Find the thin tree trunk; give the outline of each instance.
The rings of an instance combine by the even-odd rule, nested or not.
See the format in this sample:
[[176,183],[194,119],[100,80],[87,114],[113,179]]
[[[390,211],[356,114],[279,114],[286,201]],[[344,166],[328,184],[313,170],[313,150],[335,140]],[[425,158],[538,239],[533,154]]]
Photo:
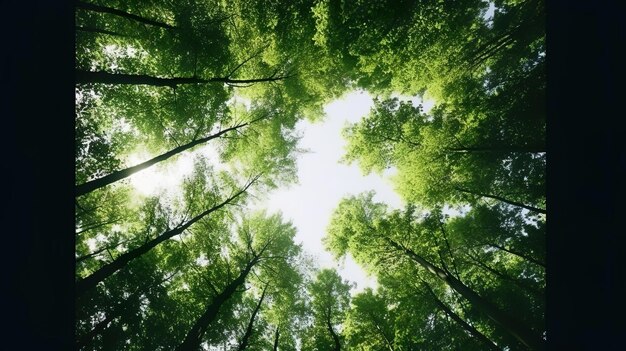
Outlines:
[[127,37],[129,36],[123,34],[112,31],[97,28],[93,27],[87,27],[77,26],[76,29],[80,31],[94,33],[110,35],[115,36],[123,37]]
[[82,336],[79,337],[76,344],[77,349],[79,350],[83,347],[89,346],[95,337],[95,336],[100,334],[108,327],[109,323],[119,317],[122,311],[139,293],[139,288],[134,293],[120,303],[109,313],[108,312],[105,319],[97,324],[92,330]]
[[391,342],[382,328],[376,317],[371,312],[368,312],[368,314],[371,319],[374,326],[381,335],[383,338],[387,346],[391,351],[395,351],[395,350]]
[[491,319],[502,327],[517,339],[532,350],[543,350],[545,346],[541,337],[521,321],[514,317],[509,315],[490,302],[486,300],[453,276],[441,269],[435,266],[411,250],[386,237],[384,238],[391,246],[404,253],[421,266],[443,281],[450,287],[470,302],[474,306],[486,314]]
[[341,350],[341,346],[340,341],[338,336],[332,327],[330,320],[330,314],[327,319],[327,327],[334,341],[334,351],[339,351]]
[[[100,334],[108,327],[109,323],[118,317],[122,312],[123,308],[136,298],[140,293],[145,291],[146,285],[141,289],[137,288],[134,292],[115,307],[107,316],[104,320],[100,322],[90,331],[82,336],[78,337],[76,344],[77,351],[81,349],[80,348],[89,346],[95,336]],[[178,271],[169,276],[155,283],[155,285],[159,285],[168,280],[178,273]]]
[[443,149],[450,152],[461,153],[480,153],[478,152],[493,153],[545,153],[546,151],[545,147],[519,146],[489,146],[485,147],[471,147],[449,148]]
[[221,203],[203,212],[183,225],[171,230],[165,232],[148,242],[135,249],[121,255],[112,262],[105,265],[89,276],[76,282],[76,297],[79,297],[89,290],[95,287],[97,284],[118,271],[131,261],[139,257],[152,249],[162,242],[180,234],[196,222],[211,213],[218,210],[231,202],[236,198],[247,190],[258,178],[257,176],[242,189]]
[[162,78],[146,75],[125,74],[111,73],[103,71],[92,71],[76,70],[75,82],[79,84],[94,83],[125,85],[123,84],[134,85],[139,85],[162,86],[174,88],[182,84],[204,84],[213,83],[236,84],[250,84],[262,82],[269,82],[283,80],[290,76],[276,76],[274,75],[267,77],[252,79],[233,79],[229,77],[216,77],[205,79],[190,77]]
[[479,259],[468,253],[468,257],[472,260],[474,264],[480,267],[498,277],[504,280],[510,281],[511,283],[528,292],[532,294],[536,297],[542,300],[544,299],[544,295],[539,291],[531,286],[513,277],[507,275],[495,269],[480,261]]
[[508,40],[513,32],[514,31],[510,29],[500,35],[490,39],[490,40],[482,44],[479,48],[475,50],[467,56],[467,62],[472,66],[472,62],[476,62],[487,53],[494,49],[492,48],[498,47],[502,43]]
[[514,43],[516,40],[511,37],[505,37],[500,41],[498,42],[496,46],[490,48],[484,52],[472,62],[470,64],[470,69],[474,69],[479,66],[490,58],[496,54],[503,48],[510,44]]
[[83,261],[89,258],[97,255],[107,250],[113,249],[122,244],[129,241],[130,240],[124,240],[124,241],[111,245],[107,246],[92,253],[79,257],[76,259],[76,263],[82,262]]
[[174,29],[175,27],[171,25],[142,17],[137,15],[132,14],[116,9],[84,2],[80,1],[76,2],[76,7],[79,8],[96,12],[107,13],[119,16],[127,19],[146,24],[163,28],[168,29]]
[[238,347],[237,351],[243,351],[247,348],[249,340],[253,332],[253,327],[254,321],[264,299],[267,287],[267,284],[263,290],[262,295],[255,308],[252,314],[250,319],[243,337]]
[[[491,39],[472,52],[467,59],[475,62],[470,67],[475,67],[497,53],[499,51],[508,44],[512,44],[520,39],[520,33],[524,34],[528,29],[536,27],[536,22],[537,20],[541,21],[543,6],[538,5],[540,10],[539,13],[536,12],[529,16],[524,16],[522,15],[523,21],[511,26],[511,27],[501,34]],[[530,14],[522,8],[534,4],[530,1],[524,1],[510,9],[511,13],[516,12],[518,14]]]
[[113,314],[108,314],[106,318],[102,321],[97,324],[92,330],[85,334],[79,337],[76,342],[76,350],[81,350],[81,348],[86,348],[90,345],[93,340],[93,338],[107,328],[109,323],[115,318],[116,318],[118,313],[111,313]]
[[196,146],[202,144],[219,137],[224,134],[250,124],[251,122],[247,122],[223,130],[215,134],[188,143],[175,148],[165,153],[137,165],[117,171],[97,179],[92,180],[76,186],[75,196],[80,196],[113,183],[131,176],[132,175],[153,165],[166,160],[173,156]]
[[273,347],[273,351],[277,351],[278,350],[279,338],[279,327],[277,326],[276,328],[274,340]]
[[533,263],[543,267],[546,268],[545,264],[529,256],[520,253],[513,250],[507,249],[504,247],[496,244],[490,243],[487,244],[487,245],[504,251]]
[[473,191],[456,186],[454,188],[459,191],[462,192],[482,197],[491,198],[517,207],[521,207],[531,211],[539,213],[546,214],[546,210],[517,202],[495,195],[483,193]]
[[473,336],[484,343],[490,350],[497,351],[502,351],[493,341],[488,338],[474,327],[470,325],[459,316],[455,313],[437,297],[428,284],[425,281],[424,284],[435,302],[444,312],[459,324]]
[[234,293],[238,287],[244,284],[247,276],[253,267],[256,265],[260,258],[261,252],[251,260],[237,278],[228,285],[219,295],[215,296],[202,315],[197,319],[192,327],[185,337],[181,344],[174,350],[179,351],[198,351],[203,337],[210,324],[216,317],[222,304],[226,302]]
[[86,226],[81,227],[81,229],[74,234],[78,235],[90,230],[92,230],[101,227],[105,225],[112,224],[117,222],[124,218],[116,218],[111,220],[103,222],[93,224],[89,224]]

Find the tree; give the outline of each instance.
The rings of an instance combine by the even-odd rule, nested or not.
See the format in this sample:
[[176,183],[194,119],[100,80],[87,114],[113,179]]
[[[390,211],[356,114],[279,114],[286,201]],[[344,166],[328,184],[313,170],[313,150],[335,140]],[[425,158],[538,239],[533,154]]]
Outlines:
[[[363,172],[378,171],[394,166],[399,170],[395,181],[398,192],[407,200],[427,205],[468,203],[475,204],[478,199],[488,200],[492,199],[537,213],[545,214],[545,179],[544,173],[545,151],[541,142],[531,142],[518,133],[513,134],[501,129],[491,127],[492,121],[488,118],[467,121],[465,116],[460,116],[441,107],[428,114],[422,112],[420,108],[394,98],[383,101],[378,100],[369,115],[360,122],[349,127],[344,131],[349,144],[344,159],[349,162],[358,160]],[[526,135],[532,135],[536,131],[528,130]]]
[[76,295],[79,297],[88,290],[91,289],[108,277],[124,267],[130,261],[137,258],[163,242],[182,233],[194,224],[206,216],[216,211],[229,204],[242,194],[246,192],[249,187],[255,182],[258,176],[249,181],[246,185],[223,201],[209,208],[187,221],[178,225],[174,228],[166,231],[140,246],[121,255],[111,262],[100,268],[95,272],[86,277],[79,280],[76,285]]
[[79,1],[76,4],[77,8],[91,11],[107,13],[115,15],[134,21],[168,29],[176,28],[171,25],[146,18],[125,12],[117,9],[104,6],[100,6],[95,4]]
[[345,255],[348,251],[352,254],[356,261],[369,267],[377,264],[372,262],[372,256],[381,258],[380,254],[398,256],[411,260],[431,276],[438,279],[465,299],[475,308],[483,313],[492,320],[526,346],[532,349],[543,349],[543,341],[536,331],[518,318],[485,298],[464,283],[446,267],[433,264],[433,259],[439,255],[433,255],[431,248],[429,255],[425,255],[415,250],[410,246],[419,245],[425,250],[424,243],[419,244],[414,238],[418,232],[425,233],[417,236],[423,236],[432,231],[428,223],[432,223],[429,217],[423,224],[414,220],[411,208],[404,213],[396,212],[386,216],[384,205],[372,203],[372,194],[343,200],[333,215],[328,231],[329,235],[325,239],[327,247],[339,257]]
[[[378,304],[386,306],[386,323],[390,324],[393,331],[394,348],[402,350],[421,349],[449,349],[482,350],[486,347],[493,350],[494,344],[493,340],[498,338],[491,327],[481,322],[480,318],[471,320],[467,318],[466,307],[463,300],[455,296],[454,292],[449,290],[446,285],[422,272],[409,261],[405,260],[396,260],[387,269],[378,273],[378,285],[375,296]],[[380,340],[380,335],[371,328],[361,328],[365,332],[363,341],[370,339]],[[428,291],[427,286],[434,290],[434,295]]]
[[313,316],[313,323],[308,331],[308,337],[304,342],[306,349],[317,350],[333,350],[338,351],[343,348],[342,335],[335,329],[338,324],[341,324],[349,307],[350,296],[349,293],[350,285],[343,281],[335,270],[327,269],[322,269],[317,274],[315,281],[312,282],[308,290],[311,297],[311,308]]
[[259,254],[255,254],[252,258],[246,265],[237,277],[221,291],[218,295],[213,298],[211,302],[206,308],[204,312],[195,322],[180,345],[178,346],[176,350],[196,350],[200,347],[201,339],[209,325],[216,317],[222,304],[234,294],[237,288],[244,284],[246,278],[250,271],[258,261],[265,248],[262,248],[262,250]]
[[[243,267],[237,277],[231,281],[218,293],[213,297],[200,316],[196,320],[176,350],[197,350],[206,331],[217,316],[221,306],[234,295],[238,288],[244,285],[248,276],[253,269],[265,261],[287,261],[299,252],[299,248],[293,244],[294,229],[287,223],[282,223],[282,219],[277,215],[265,219],[263,214],[259,214],[244,222],[239,229],[240,245],[241,252],[235,252],[235,260],[240,262]],[[255,232],[253,235],[251,230]]]
[[252,84],[262,82],[274,82],[289,78],[289,75],[281,75],[277,76],[278,71],[269,76],[260,78],[236,79],[230,76],[205,78],[187,77],[163,78],[145,75],[136,75],[116,73],[112,73],[101,71],[87,71],[77,70],[76,75],[76,82],[80,84],[94,83],[107,84],[113,84],[148,85],[160,87],[164,86],[174,88],[184,84],[196,84],[221,83],[235,86],[240,85]]
[[351,307],[347,315],[345,325],[345,331],[347,343],[352,348],[360,347],[361,348],[380,350],[386,349],[393,351],[399,349],[395,346],[394,337],[394,320],[392,312],[388,310],[387,301],[381,296],[375,295],[371,288],[366,288],[365,291],[354,296],[351,301]]
[[473,326],[469,324],[439,299],[428,284],[429,283],[423,282],[425,288],[437,305],[441,309],[464,329],[468,331],[472,336],[479,340],[487,347],[491,350],[501,350],[493,341],[488,338]]
[[273,287],[267,309],[264,314],[267,325],[266,339],[270,342],[263,348],[258,349],[265,349],[296,350],[297,338],[306,327],[308,311],[307,306],[308,296],[306,292],[307,281],[305,277],[309,275],[311,270],[311,264],[303,256],[299,256],[294,260],[287,261],[275,260],[271,266],[264,265],[258,280],[271,282]]
[[[164,1],[91,0],[76,3],[76,233],[76,344],[83,350],[196,350],[200,349],[279,350],[448,350],[543,349],[545,296],[545,72],[544,5],[542,0],[496,1],[493,17],[484,18],[489,2],[481,0],[431,1],[294,0],[289,2],[192,0]],[[349,254],[378,280],[378,288],[350,296],[351,286],[333,269],[318,269],[294,241],[296,229],[281,217],[246,207],[248,199],[297,180],[298,122],[323,120],[325,103],[357,87],[377,96],[372,113],[344,131],[349,143],[344,161],[358,162],[365,173],[396,167],[395,185],[407,208],[393,211],[372,201],[372,194],[342,200],[334,214],[324,243],[339,258]],[[157,171],[177,156],[202,145],[219,158],[219,163],[197,156],[193,175],[182,180],[181,192],[169,191],[147,197],[135,192],[125,179],[148,166]],[[435,107],[427,112],[396,94],[435,99]],[[140,152],[146,162],[134,162]]]
[[260,298],[250,317],[249,323],[247,325],[245,332],[238,345],[237,350],[239,351],[243,351],[247,348],[249,344],[249,340],[253,332],[253,327],[256,316],[260,309],[264,299],[267,288],[267,284],[264,288]]
[[507,77],[511,70],[539,57],[543,49],[544,31],[543,1],[497,2],[492,22],[488,23],[483,18],[489,3],[475,0],[447,3],[429,1],[417,3],[413,2],[319,1],[312,8],[316,21],[316,32],[313,38],[319,48],[341,60],[344,70],[359,86],[372,91],[413,95],[426,92],[435,99],[448,100],[467,94],[457,83],[469,80],[482,83],[485,78],[493,82],[492,76]]
[[90,331],[80,336],[78,336],[76,344],[77,349],[87,348],[92,342],[94,337],[104,332],[113,321],[129,311],[133,311],[132,304],[138,300],[136,299],[142,300],[142,295],[149,291],[152,285],[160,285],[169,280],[178,273],[178,270],[158,282],[150,282],[138,288],[122,301],[116,304],[111,312],[107,313],[106,317],[95,325]]
[[253,1],[230,1],[225,4],[225,11],[233,15],[230,26],[227,31],[231,37],[236,38],[232,42],[232,54],[239,63],[250,57],[250,53],[259,50],[260,54],[256,56],[240,69],[242,76],[258,76],[279,64],[284,65],[286,70],[295,76],[278,84],[259,84],[236,92],[253,101],[267,94],[270,89],[274,91],[272,100],[279,100],[282,107],[289,109],[296,109],[301,118],[312,120],[321,120],[324,115],[323,105],[332,99],[341,96],[348,88],[349,83],[345,78],[345,73],[336,63],[336,57],[325,54],[312,44],[311,38],[315,35],[315,20],[311,15],[311,8],[316,2],[309,0],[269,3],[265,1],[251,0]]
[[84,195],[84,194],[103,187],[128,177],[136,173],[153,165],[166,160],[169,158],[194,147],[220,137],[228,133],[256,122],[255,120],[249,122],[241,123],[237,125],[223,129],[216,133],[205,137],[194,140],[184,145],[182,145],[169,151],[137,165],[113,172],[103,177],[89,181],[85,183],[81,184],[76,187],[76,196]]

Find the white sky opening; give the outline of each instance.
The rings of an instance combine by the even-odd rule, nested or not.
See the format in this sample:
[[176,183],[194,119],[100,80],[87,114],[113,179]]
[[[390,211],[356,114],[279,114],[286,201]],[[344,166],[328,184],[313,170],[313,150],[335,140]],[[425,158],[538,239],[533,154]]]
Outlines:
[[[349,255],[340,262],[335,261],[330,253],[325,250],[321,240],[325,235],[332,214],[342,198],[371,190],[375,191],[374,201],[385,203],[391,209],[398,209],[404,206],[399,196],[395,193],[390,179],[396,169],[385,170],[382,175],[372,174],[364,176],[356,163],[349,165],[339,163],[340,158],[344,155],[346,142],[341,135],[341,131],[349,123],[357,122],[367,115],[373,106],[373,98],[366,91],[354,91],[330,103],[325,106],[326,118],[322,121],[314,123],[303,120],[296,125],[297,133],[303,136],[299,143],[298,147],[309,151],[297,156],[298,184],[273,190],[250,205],[249,210],[266,209],[268,213],[281,212],[286,220],[290,220],[297,229],[295,242],[302,244],[304,251],[313,257],[320,268],[336,268],[343,278],[357,284],[352,294],[362,291],[366,287],[377,288],[376,278],[366,274]],[[209,159],[209,164],[220,167],[219,157],[215,148],[207,144],[173,157],[169,162],[160,163],[139,172],[130,177],[130,182],[137,193],[144,196],[163,195],[171,197],[179,193],[182,180],[193,172],[194,158],[200,154]],[[154,157],[138,147],[138,151],[130,155],[127,160],[127,166],[135,165]],[[434,104],[433,100],[423,102],[419,97],[394,95],[404,101],[411,100],[414,106],[422,104],[424,112],[428,112]],[[231,103],[242,103],[246,106],[246,101],[236,98]]]
[[485,1],[489,4],[483,16],[483,20],[484,20],[486,25],[490,28],[493,26],[493,18],[495,14],[496,6],[495,8],[495,3],[492,1]]
[[[259,208],[265,208],[270,212],[282,212],[285,219],[290,220],[297,229],[295,241],[301,243],[305,252],[313,257],[320,268],[336,268],[342,277],[356,284],[356,288],[352,290],[353,294],[360,292],[367,287],[376,288],[377,284],[375,277],[369,276],[354,261],[349,255],[340,262],[335,261],[332,255],[324,249],[322,242],[331,216],[341,199],[350,195],[354,195],[373,190],[375,191],[374,201],[386,203],[390,209],[398,209],[403,207],[403,203],[398,195],[394,192],[390,177],[395,173],[395,169],[385,170],[382,175],[372,174],[364,176],[356,163],[349,165],[339,163],[340,158],[344,155],[346,142],[341,135],[342,129],[349,123],[356,123],[369,113],[373,105],[373,98],[366,91],[354,91],[326,105],[325,110],[326,116],[323,121],[313,123],[303,120],[296,125],[298,132],[303,136],[299,143],[299,148],[310,151],[297,157],[298,183],[291,186],[274,190],[255,205]],[[424,102],[418,97],[394,95],[404,101],[411,100],[415,106],[421,103],[426,112],[435,104],[431,101]]]

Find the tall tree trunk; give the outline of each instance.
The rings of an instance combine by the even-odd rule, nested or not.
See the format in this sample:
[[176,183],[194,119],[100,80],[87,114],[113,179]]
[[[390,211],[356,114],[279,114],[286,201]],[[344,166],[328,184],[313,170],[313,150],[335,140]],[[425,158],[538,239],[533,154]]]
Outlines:
[[470,325],[454,312],[437,297],[428,284],[424,282],[426,288],[437,305],[449,316],[460,325],[473,336],[484,343],[490,350],[497,351],[501,351],[501,349],[491,340],[479,331]]
[[518,252],[493,243],[488,243],[487,245],[501,250],[507,252],[511,254],[519,257],[529,262],[531,262],[540,266],[544,268],[546,267],[545,264],[527,255]]
[[127,37],[129,36],[123,34],[112,31],[86,26],[88,27],[78,26],[75,28],[80,31],[93,33],[104,34],[115,36],[123,37]]
[[77,338],[76,347],[78,351],[83,347],[88,347],[91,343],[96,335],[100,334],[108,327],[109,323],[119,317],[125,307],[136,298],[140,291],[138,288],[137,290],[127,298],[121,302],[109,313],[108,312],[105,319],[97,324],[92,330],[85,334]]
[[129,241],[130,240],[126,240],[110,245],[95,251],[92,253],[76,258],[76,263],[78,263],[95,256],[107,250],[109,250],[115,248],[124,243]]
[[126,84],[131,85],[139,85],[164,86],[174,88],[182,84],[204,84],[213,83],[236,84],[250,84],[262,82],[269,82],[283,80],[290,76],[278,76],[274,75],[267,77],[252,79],[233,79],[229,77],[216,77],[205,79],[190,77],[162,78],[146,75],[125,74],[111,73],[103,71],[92,71],[76,70],[75,82],[79,84],[91,83],[112,84],[122,85]]
[[521,207],[531,211],[539,213],[546,214],[546,210],[517,202],[504,198],[500,196],[490,194],[482,193],[459,187],[455,186],[454,188],[459,191],[462,192],[482,197],[491,198],[517,207]]
[[[118,313],[114,312],[115,313],[108,314],[106,318],[102,321],[97,324],[92,330],[81,336],[77,338],[76,345],[76,350],[81,350],[82,348],[86,348],[91,345],[94,337],[99,334],[108,327],[108,325],[113,319],[117,317]],[[127,301],[125,300],[123,303]]]
[[[134,292],[120,303],[109,313],[108,312],[105,319],[97,324],[91,331],[77,338],[76,349],[79,350],[83,347],[87,348],[92,342],[94,337],[102,333],[108,326],[110,322],[120,316],[125,307],[131,303],[140,293],[144,292],[148,286],[148,283],[142,287],[136,288]],[[162,280],[153,282],[153,285],[159,285],[175,276],[179,272],[177,271]]]
[[99,283],[122,268],[131,261],[139,257],[152,249],[162,242],[180,234],[196,222],[211,213],[225,206],[247,190],[259,177],[256,177],[251,181],[242,189],[221,203],[203,212],[181,226],[165,232],[148,242],[135,249],[121,255],[112,262],[105,265],[89,276],[76,282],[76,297],[79,297],[89,290],[93,288]]
[[92,180],[76,186],[75,196],[77,197],[106,186],[115,182],[126,178],[153,165],[166,160],[175,155],[176,155],[193,147],[207,142],[233,130],[249,125],[251,122],[247,122],[223,130],[214,134],[177,147],[165,153],[137,165],[117,171],[97,179]]
[[390,351],[395,351],[395,350],[392,343],[381,326],[376,316],[369,311],[368,314],[371,319],[373,324],[376,329],[381,335]]
[[279,327],[277,326],[276,328],[274,340],[273,347],[273,351],[277,351],[278,350],[279,338]]
[[254,257],[246,266],[239,276],[228,285],[221,293],[214,297],[201,316],[197,319],[192,327],[185,337],[183,341],[175,350],[178,351],[197,351],[199,350],[202,338],[210,324],[216,317],[222,304],[226,302],[234,293],[238,287],[244,284],[246,277],[259,260],[260,254]]
[[247,348],[249,340],[253,332],[253,326],[255,318],[260,308],[265,296],[267,284],[263,290],[262,295],[255,308],[251,316],[245,332],[239,345],[237,351],[243,351]]
[[488,146],[486,147],[471,147],[449,148],[445,148],[446,151],[458,153],[477,153],[481,152],[490,153],[545,153],[546,151],[545,147],[525,146]]
[[119,16],[127,19],[146,24],[163,28],[168,29],[174,29],[175,27],[171,25],[142,17],[137,15],[132,14],[116,9],[84,2],[78,1],[75,7],[87,10],[96,12],[107,13]]
[[329,313],[326,320],[327,324],[327,328],[332,337],[334,341],[334,351],[339,351],[341,350],[341,346],[339,337],[334,330],[331,323],[330,318],[330,313]]
[[474,306],[486,314],[491,319],[502,327],[531,350],[543,350],[545,346],[541,336],[528,327],[523,322],[499,309],[497,306],[486,300],[453,276],[429,262],[411,250],[386,237],[384,238],[391,246],[405,254],[424,268],[443,281],[450,287],[470,302]]
[[87,231],[91,230],[96,229],[103,226],[116,223],[122,219],[124,218],[114,218],[114,219],[98,223],[92,223],[85,225],[81,226],[81,229],[76,232],[75,235],[79,235]]
[[543,293],[537,289],[520,280],[503,273],[489,266],[472,255],[468,253],[467,256],[471,258],[472,263],[480,267],[498,277],[502,279],[510,282],[525,291],[531,294],[537,298],[543,301],[544,297]]

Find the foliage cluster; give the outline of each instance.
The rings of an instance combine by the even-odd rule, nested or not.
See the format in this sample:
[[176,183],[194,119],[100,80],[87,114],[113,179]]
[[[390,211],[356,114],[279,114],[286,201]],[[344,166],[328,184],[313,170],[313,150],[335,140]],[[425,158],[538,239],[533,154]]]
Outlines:
[[[544,348],[545,232],[545,76],[544,5],[541,0],[385,1],[340,0],[250,1],[191,0],[165,1],[90,0],[76,2],[76,348],[83,350],[465,350],[540,349]],[[352,285],[332,269],[318,269],[294,240],[296,229],[279,215],[247,209],[253,197],[296,181],[297,123],[302,120],[320,121],[326,103],[357,87],[376,95],[374,107],[360,122],[345,127],[345,163],[357,162],[365,174],[396,168],[394,183],[406,206],[396,211],[374,201],[372,192],[343,199],[333,214],[324,243],[339,258],[349,255],[378,280],[378,288],[351,295]],[[129,178],[146,168],[159,169],[200,146],[212,148],[218,159],[196,156],[193,173],[184,179],[177,194],[140,195],[129,183]],[[436,105],[429,112],[398,95],[435,99]],[[152,156],[137,164],[130,162],[139,151]],[[495,10],[491,19],[484,19],[490,3]]]

